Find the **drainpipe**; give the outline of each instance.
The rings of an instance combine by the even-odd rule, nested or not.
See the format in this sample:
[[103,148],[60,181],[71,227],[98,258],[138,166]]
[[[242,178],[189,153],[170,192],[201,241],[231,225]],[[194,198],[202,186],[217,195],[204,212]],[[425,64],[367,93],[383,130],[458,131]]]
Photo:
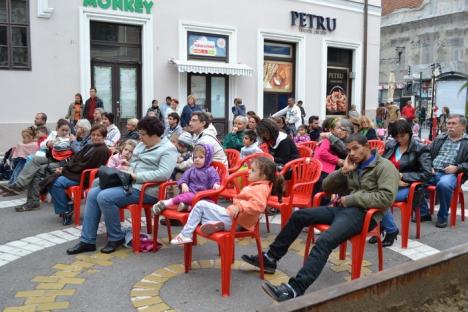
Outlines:
[[362,79],[362,84],[361,107],[361,114],[364,115],[366,114],[366,95],[367,73],[367,55],[368,27],[368,0],[364,0],[364,18],[363,41],[363,56]]

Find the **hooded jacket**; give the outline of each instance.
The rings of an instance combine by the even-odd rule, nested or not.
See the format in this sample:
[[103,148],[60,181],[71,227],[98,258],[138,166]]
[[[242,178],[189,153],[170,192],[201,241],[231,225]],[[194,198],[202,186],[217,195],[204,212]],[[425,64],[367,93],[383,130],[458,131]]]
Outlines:
[[194,134],[193,137],[194,144],[208,144],[212,146],[214,150],[213,160],[218,161],[222,163],[227,167],[228,167],[228,163],[226,155],[223,148],[220,144],[216,137],[212,133],[208,127],[201,132],[198,136]]
[[177,181],[177,185],[180,186],[183,184],[187,184],[189,188],[190,192],[195,193],[206,190],[212,189],[214,184],[220,184],[220,178],[215,168],[211,166],[213,159],[214,151],[212,146],[208,144],[196,144],[202,146],[205,150],[205,162],[203,168],[196,168],[194,165],[186,171],[184,173],[181,178]]

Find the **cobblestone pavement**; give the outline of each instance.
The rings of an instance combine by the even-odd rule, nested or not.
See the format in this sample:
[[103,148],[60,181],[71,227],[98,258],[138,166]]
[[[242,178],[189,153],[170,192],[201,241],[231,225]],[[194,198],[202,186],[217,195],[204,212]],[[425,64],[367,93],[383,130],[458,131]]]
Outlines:
[[[160,235],[163,246],[157,253],[146,253],[134,254],[128,249],[122,249],[108,256],[97,252],[73,256],[66,255],[65,250],[77,243],[81,228],[73,226],[62,226],[50,203],[44,203],[38,211],[18,213],[13,208],[24,203],[24,195],[0,198],[0,306],[3,311],[44,311],[59,310],[82,311],[251,311],[274,304],[263,292],[258,272],[240,260],[242,254],[256,254],[256,248],[253,240],[240,240],[236,245],[236,260],[233,265],[230,297],[224,299],[220,294],[221,286],[218,251],[215,244],[203,239],[193,249],[193,270],[187,274],[183,273],[183,248],[168,245],[165,227],[160,227]],[[409,261],[415,261],[467,241],[468,237],[467,225],[458,218],[456,228],[437,229],[433,223],[422,223],[421,239],[415,240],[415,227],[411,224],[409,249],[401,249],[400,236],[393,247],[384,249],[384,269]],[[309,292],[345,282],[350,279],[349,254],[345,261],[339,260],[335,250],[318,280],[310,287]],[[276,275],[265,276],[274,283],[284,282],[300,268],[303,257],[306,233],[303,233],[280,263]],[[377,254],[375,246],[367,245],[362,274],[371,276],[377,270]],[[263,248],[266,249],[279,230],[279,215],[272,218],[272,233],[267,233],[263,222],[261,226]],[[99,231],[98,249],[106,242],[103,224]],[[395,209],[396,221],[399,225],[399,211]],[[129,225],[128,219],[124,224]]]

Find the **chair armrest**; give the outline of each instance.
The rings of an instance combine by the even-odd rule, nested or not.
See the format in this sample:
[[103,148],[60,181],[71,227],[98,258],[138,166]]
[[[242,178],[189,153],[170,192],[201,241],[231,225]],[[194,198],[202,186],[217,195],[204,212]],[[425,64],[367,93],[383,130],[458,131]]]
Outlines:
[[422,182],[415,182],[411,183],[410,189],[409,191],[408,198],[407,202],[410,208],[411,207],[412,209],[412,206],[416,189],[417,186],[422,185]]
[[141,207],[144,203],[144,197],[146,189],[150,187],[161,185],[162,182],[145,182],[142,186],[140,193],[139,199],[139,203],[138,203]]
[[316,194],[315,194],[313,198],[312,206],[315,207],[319,207],[321,202],[322,198],[328,195],[332,195],[329,193],[324,192],[320,192]]
[[166,181],[160,185],[159,194],[159,200],[165,200],[166,198],[167,192],[167,188],[170,186],[176,185],[178,183],[175,181]]
[[[93,168],[91,169],[86,169],[82,171],[80,178],[80,182],[79,186],[81,190],[83,190],[85,185],[86,177],[88,177],[88,181],[91,185],[92,181],[90,181],[95,179],[94,178],[98,170],[98,168]],[[91,178],[93,174],[94,171],[94,175],[93,179],[91,179]],[[88,185],[88,189],[90,186],[90,185]]]
[[457,177],[457,186],[461,187],[463,183],[463,177],[464,173],[462,172],[458,174]]
[[228,169],[229,174],[233,173],[237,171],[242,167],[243,163],[242,161],[239,161],[236,165]]
[[365,217],[362,230],[361,233],[367,233],[369,230],[369,226],[372,219],[375,213],[381,212],[381,209],[373,208],[369,208],[365,216]]
[[217,197],[224,189],[224,187],[219,188],[221,189],[215,190],[209,190],[198,192],[195,196],[192,201],[192,207],[199,201],[206,198],[209,198],[215,201]]

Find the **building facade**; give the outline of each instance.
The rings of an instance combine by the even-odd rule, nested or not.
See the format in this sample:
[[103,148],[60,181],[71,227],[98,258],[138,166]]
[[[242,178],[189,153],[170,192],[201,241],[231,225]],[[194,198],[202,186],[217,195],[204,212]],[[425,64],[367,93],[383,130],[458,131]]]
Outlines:
[[[86,100],[91,86],[95,86],[106,110],[115,112],[121,124],[128,118],[143,116],[154,98],[163,103],[166,96],[178,98],[182,107],[186,104],[187,95],[193,94],[203,108],[213,113],[214,123],[220,133],[226,132],[232,120],[231,106],[234,98],[241,97],[248,110],[252,110],[261,116],[268,116],[286,105],[288,96],[303,101],[308,116],[345,115],[351,103],[361,109],[361,96],[363,88],[363,44],[364,0],[257,0],[253,1],[205,0],[188,1],[178,0],[30,0],[6,0],[4,24],[0,23],[0,147],[5,148],[19,139],[19,129],[30,125],[36,112],[48,113],[51,128],[56,120],[63,117],[76,92],[80,92]],[[374,110],[377,103],[378,60],[380,43],[380,0],[369,1],[366,88],[367,110]],[[8,34],[2,42],[2,24]]]
[[429,118],[433,100],[439,108],[443,106],[451,106],[453,112],[465,114],[466,92],[458,93],[461,85],[465,82],[468,72],[468,0],[382,0],[383,13],[381,23],[381,38],[379,88],[379,103],[385,103],[388,99],[389,84],[395,83],[395,89],[393,100],[401,105],[411,98],[417,106],[425,107]]

